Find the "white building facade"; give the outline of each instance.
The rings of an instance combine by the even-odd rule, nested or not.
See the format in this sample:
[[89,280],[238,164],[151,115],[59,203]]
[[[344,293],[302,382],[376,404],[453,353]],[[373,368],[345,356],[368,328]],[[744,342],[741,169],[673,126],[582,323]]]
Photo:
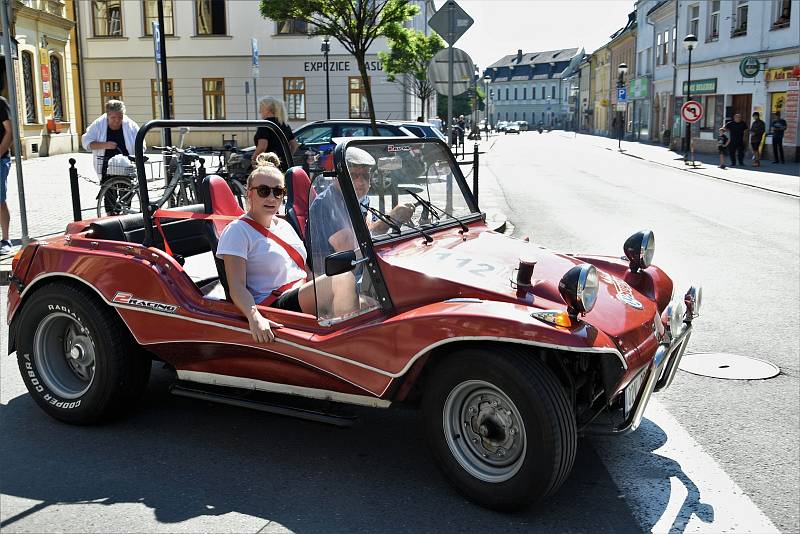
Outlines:
[[[179,119],[256,119],[256,100],[265,94],[281,98],[287,103],[290,127],[295,128],[307,122],[326,118],[326,70],[319,37],[309,37],[306,25],[299,21],[276,22],[262,17],[256,1],[218,0],[164,0],[166,48],[171,99],[171,117]],[[78,3],[84,96],[87,124],[104,111],[104,104],[110,97],[123,100],[132,119],[141,124],[160,115],[151,22],[157,20],[156,0],[94,0]],[[331,40],[328,60],[331,118],[369,118],[366,98],[355,59],[336,40]],[[414,119],[421,113],[419,100],[405,93],[402,83],[388,82],[377,52],[389,50],[385,40],[379,39],[373,46],[367,60],[377,119]],[[420,12],[408,25],[425,31],[427,19],[434,13],[433,2],[419,0]],[[252,76],[251,41],[254,37],[258,43],[259,72],[255,81]],[[214,139],[191,138],[191,143],[219,145],[217,134]]]
[[[753,112],[758,111],[768,126],[775,112],[779,111],[789,124],[784,139],[787,159],[796,160],[798,131],[798,83],[800,79],[800,0],[724,0],[694,1],[680,0],[678,4],[677,105],[681,104],[685,96],[688,71],[688,53],[680,43],[689,32],[697,36],[698,44],[692,54],[691,96],[702,103],[705,115],[695,126],[700,149],[713,149],[718,128],[739,112],[748,123]],[[759,65],[758,73],[752,78],[744,76],[740,67],[745,58]]]

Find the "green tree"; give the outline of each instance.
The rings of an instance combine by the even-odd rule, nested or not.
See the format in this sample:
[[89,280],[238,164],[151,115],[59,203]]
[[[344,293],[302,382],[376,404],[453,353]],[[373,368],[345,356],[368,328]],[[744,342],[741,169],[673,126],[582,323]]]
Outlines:
[[308,23],[311,35],[327,35],[339,42],[356,60],[367,100],[370,119],[374,134],[378,135],[370,81],[365,58],[369,48],[378,37],[396,38],[404,31],[403,23],[417,13],[419,8],[405,0],[260,0],[260,12],[263,17],[278,21],[298,19]]
[[406,93],[420,99],[422,108],[422,117],[424,122],[428,101],[435,93],[435,89],[427,74],[427,68],[434,55],[445,47],[445,43],[435,32],[427,36],[422,32],[405,28],[389,41],[390,52],[379,53],[388,81],[396,82],[398,76],[404,77]]

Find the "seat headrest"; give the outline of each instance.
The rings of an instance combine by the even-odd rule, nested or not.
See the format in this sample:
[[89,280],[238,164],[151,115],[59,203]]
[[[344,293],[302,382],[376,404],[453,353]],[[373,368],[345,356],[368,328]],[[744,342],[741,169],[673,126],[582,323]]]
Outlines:
[[[238,203],[229,186],[225,180],[217,175],[209,175],[204,178],[203,183],[205,212],[210,214],[236,216],[242,216],[244,212]],[[220,235],[222,231],[230,221],[213,221],[217,236]]]

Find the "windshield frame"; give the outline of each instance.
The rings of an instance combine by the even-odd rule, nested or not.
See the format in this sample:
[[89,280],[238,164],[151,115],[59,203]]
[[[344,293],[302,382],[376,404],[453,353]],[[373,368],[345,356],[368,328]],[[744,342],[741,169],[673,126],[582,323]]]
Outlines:
[[[485,214],[479,210],[478,206],[462,172],[447,144],[440,140],[428,138],[419,138],[415,136],[410,139],[406,137],[388,137],[348,138],[341,143],[337,143],[334,152],[334,164],[337,175],[343,178],[342,190],[346,205],[360,244],[369,243],[368,251],[373,254],[372,245],[382,245],[386,243],[408,239],[420,236],[419,229],[401,225],[401,233],[389,233],[377,236],[372,236],[361,214],[361,210],[349,171],[345,161],[345,153],[348,146],[364,146],[390,144],[404,144],[425,145],[434,144],[439,145],[443,154],[447,154],[447,159],[453,172],[454,180],[465,201],[471,212],[470,214],[459,218],[462,222],[467,223],[485,219]],[[433,225],[422,225],[423,230],[437,231],[461,226],[454,217]]]

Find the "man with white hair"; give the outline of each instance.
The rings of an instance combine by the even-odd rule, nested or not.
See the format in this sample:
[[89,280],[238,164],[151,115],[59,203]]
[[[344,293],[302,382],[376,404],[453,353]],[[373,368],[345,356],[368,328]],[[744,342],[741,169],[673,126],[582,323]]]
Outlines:
[[95,171],[100,179],[104,178],[109,159],[118,154],[128,156],[134,154],[135,139],[139,129],[139,125],[125,115],[126,109],[122,101],[113,99],[106,102],[105,108],[106,112],[90,124],[82,138],[82,144],[85,149],[92,151]]
[[[335,252],[357,249],[357,243],[340,188],[338,179],[334,184],[316,197],[310,207],[310,216],[311,232],[314,256],[313,260],[324,261],[325,257]],[[361,212],[369,229],[372,234],[381,234],[389,231],[389,226],[381,220],[373,220],[367,209],[369,205],[369,193],[371,174],[376,164],[375,158],[362,148],[348,147],[345,158],[357,197],[361,206]],[[394,207],[387,215],[399,224],[409,221],[414,211],[413,205],[400,204]]]

